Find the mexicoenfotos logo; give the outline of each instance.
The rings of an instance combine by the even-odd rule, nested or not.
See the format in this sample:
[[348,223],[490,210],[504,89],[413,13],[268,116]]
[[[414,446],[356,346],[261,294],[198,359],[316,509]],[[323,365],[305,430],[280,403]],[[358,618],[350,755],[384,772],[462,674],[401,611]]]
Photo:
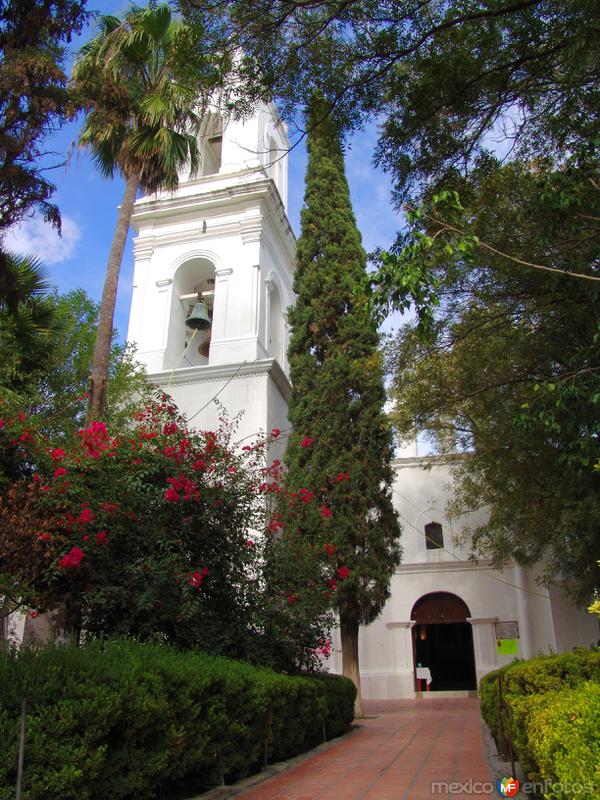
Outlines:
[[511,777],[504,778],[496,780],[496,788],[501,797],[506,797],[511,798],[516,797],[519,790],[520,781]]

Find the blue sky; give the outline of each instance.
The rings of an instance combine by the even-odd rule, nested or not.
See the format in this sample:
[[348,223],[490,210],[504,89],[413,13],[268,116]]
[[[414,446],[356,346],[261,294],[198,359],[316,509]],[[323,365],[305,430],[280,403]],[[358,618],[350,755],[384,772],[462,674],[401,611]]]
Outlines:
[[[54,163],[61,163],[71,151],[67,166],[54,168],[50,173],[50,178],[58,188],[54,200],[62,211],[63,231],[61,240],[52,228],[38,219],[28,219],[6,237],[5,246],[22,253],[34,253],[46,265],[51,281],[61,292],[80,287],[98,301],[102,291],[105,268],[124,184],[119,177],[110,182],[99,175],[86,152],[75,148],[79,122],[64,127],[46,142],[45,150],[54,152]],[[390,203],[390,182],[386,175],[372,166],[372,157],[377,135],[375,123],[348,141],[346,167],[355,212],[365,248],[369,251],[378,246],[390,246],[400,222]],[[299,216],[303,198],[306,151],[302,142],[289,156],[289,217],[294,230],[299,235]],[[130,236],[123,262],[115,320],[121,339],[126,335],[132,284],[133,257]],[[89,6],[100,12],[121,14],[129,5],[119,0],[97,0]],[[71,45],[75,52],[93,31],[93,25]]]

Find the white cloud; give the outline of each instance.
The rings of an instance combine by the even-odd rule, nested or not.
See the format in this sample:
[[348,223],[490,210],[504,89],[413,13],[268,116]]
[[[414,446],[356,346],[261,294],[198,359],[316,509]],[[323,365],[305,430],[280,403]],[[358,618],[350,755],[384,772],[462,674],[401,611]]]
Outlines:
[[81,237],[81,230],[73,219],[63,214],[62,219],[62,236],[60,236],[54,227],[37,218],[27,218],[8,232],[3,243],[5,249],[13,251],[21,255],[34,255],[47,265],[58,264],[71,258]]

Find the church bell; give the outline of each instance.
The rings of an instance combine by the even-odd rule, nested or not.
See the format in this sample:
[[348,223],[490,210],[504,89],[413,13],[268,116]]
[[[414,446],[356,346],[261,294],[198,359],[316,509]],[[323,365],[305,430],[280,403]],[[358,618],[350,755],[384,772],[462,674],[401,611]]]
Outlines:
[[196,303],[193,309],[185,321],[185,325],[190,328],[196,330],[208,330],[211,326],[211,321],[206,304],[199,299]]

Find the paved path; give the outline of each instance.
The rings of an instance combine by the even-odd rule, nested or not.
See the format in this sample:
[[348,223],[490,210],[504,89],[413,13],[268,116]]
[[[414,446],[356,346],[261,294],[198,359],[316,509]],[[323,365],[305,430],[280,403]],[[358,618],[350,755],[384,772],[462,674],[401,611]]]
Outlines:
[[[373,718],[359,720],[360,729],[331,747],[286,770],[280,774],[237,796],[241,800],[415,800],[467,798],[498,798],[495,788],[491,792],[491,779],[484,760],[482,731],[477,698],[365,701],[365,713]],[[432,786],[432,782],[459,783],[450,790]],[[488,787],[472,787],[476,781]]]

